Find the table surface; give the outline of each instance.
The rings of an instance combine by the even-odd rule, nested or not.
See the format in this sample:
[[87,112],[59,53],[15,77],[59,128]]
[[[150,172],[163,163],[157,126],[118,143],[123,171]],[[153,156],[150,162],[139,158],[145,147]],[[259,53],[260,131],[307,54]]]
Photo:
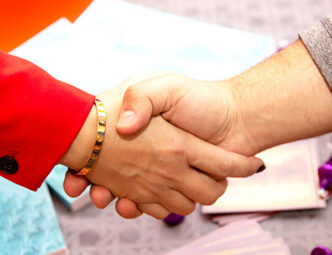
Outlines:
[[[173,249],[199,237],[218,227],[216,224],[212,223],[209,217],[201,214],[199,208],[180,225],[172,228],[168,227],[161,222],[147,216],[143,216],[134,220],[126,220],[117,215],[113,205],[103,210],[99,210],[90,205],[78,212],[70,213],[64,205],[55,198],[53,198],[62,230],[71,255],[94,255],[123,254],[127,255],[136,254],[148,255],[162,254],[169,250]],[[207,1],[203,0],[165,0],[161,1],[145,0],[128,0],[128,2],[135,3],[160,10],[185,16],[220,25],[275,37],[279,44],[296,40],[298,32],[332,13],[332,1],[328,0],[231,0],[224,1],[212,0]],[[292,254],[297,255],[309,254],[313,247],[320,245],[332,247],[332,202],[328,201],[327,209],[285,212],[281,213],[262,223],[263,228],[271,232],[275,236],[282,236],[290,247]],[[332,138],[329,134],[319,138],[319,142],[321,162],[327,159],[331,151]]]

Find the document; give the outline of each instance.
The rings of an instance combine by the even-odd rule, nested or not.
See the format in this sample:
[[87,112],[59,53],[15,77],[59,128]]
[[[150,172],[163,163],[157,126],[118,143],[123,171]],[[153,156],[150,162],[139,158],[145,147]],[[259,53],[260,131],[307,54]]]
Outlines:
[[267,150],[257,155],[264,161],[267,167],[264,172],[254,175],[248,178],[229,178],[229,185],[225,194],[216,201],[216,203],[210,206],[202,206],[203,213],[222,213],[276,211],[305,209],[316,208],[322,208],[326,206],[325,200],[319,197],[319,183],[317,170],[319,165],[317,146],[315,139],[307,139],[278,146]]

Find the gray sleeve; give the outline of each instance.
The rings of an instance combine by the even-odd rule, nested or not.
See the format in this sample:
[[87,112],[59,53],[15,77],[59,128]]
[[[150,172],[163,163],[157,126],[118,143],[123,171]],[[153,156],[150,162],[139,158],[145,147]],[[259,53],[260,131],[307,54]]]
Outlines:
[[319,24],[318,24],[311,27],[299,34],[299,36],[312,57],[331,89],[332,89],[332,16],[331,16],[321,21]]

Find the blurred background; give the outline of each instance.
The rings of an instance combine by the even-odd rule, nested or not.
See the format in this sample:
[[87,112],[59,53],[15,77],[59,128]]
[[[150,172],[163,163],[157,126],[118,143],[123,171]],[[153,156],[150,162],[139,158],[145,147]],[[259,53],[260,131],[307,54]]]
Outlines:
[[331,15],[332,9],[332,2],[329,0],[205,0],[183,0],[179,1],[175,0],[165,0],[161,1],[153,0],[127,0],[127,2],[135,3],[144,6],[171,13],[196,19],[210,23],[274,37],[279,42],[283,43],[284,40],[293,41],[297,39],[298,32],[319,21],[326,16]]

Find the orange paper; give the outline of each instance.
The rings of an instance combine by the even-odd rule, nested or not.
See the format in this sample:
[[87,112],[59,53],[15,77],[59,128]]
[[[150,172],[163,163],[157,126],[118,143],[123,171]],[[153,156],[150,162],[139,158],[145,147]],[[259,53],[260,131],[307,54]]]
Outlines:
[[72,22],[76,20],[84,10],[85,10],[93,0],[28,0],[30,1],[23,0],[1,0],[0,5],[0,49],[7,52],[12,50],[60,18],[65,17]]

